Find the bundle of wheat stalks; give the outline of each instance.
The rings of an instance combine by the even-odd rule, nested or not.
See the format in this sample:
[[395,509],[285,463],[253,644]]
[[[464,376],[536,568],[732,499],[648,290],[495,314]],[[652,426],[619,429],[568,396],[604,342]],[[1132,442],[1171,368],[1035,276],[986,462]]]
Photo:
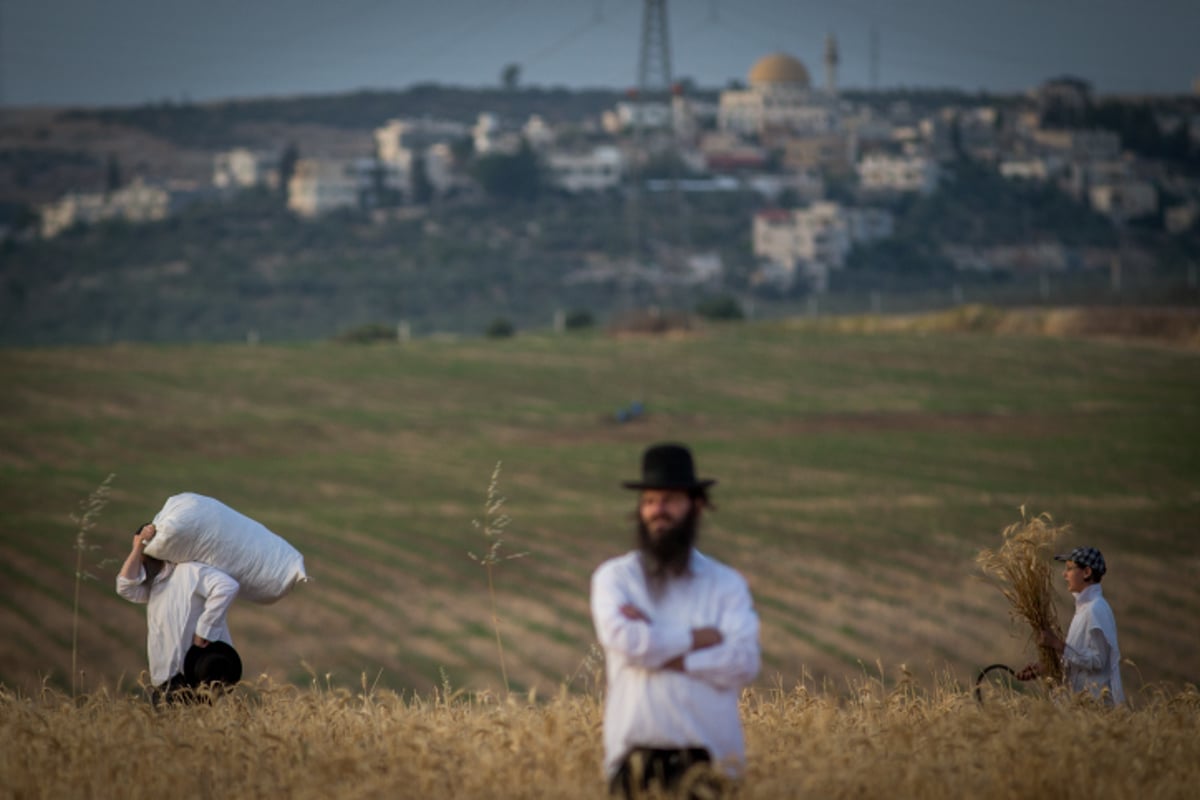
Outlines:
[[[1023,619],[1031,625],[1035,638],[1041,630],[1049,630],[1061,638],[1062,634],[1054,606],[1052,557],[1055,543],[1070,526],[1057,526],[1047,513],[1029,519],[1022,505],[1020,521],[1009,526],[1002,532],[1003,543],[998,550],[983,549],[975,559],[985,573],[1001,580],[999,589],[1011,604],[1010,614],[1016,619]],[[1057,681],[1062,679],[1061,663],[1055,649],[1039,645],[1039,661],[1043,675]]]

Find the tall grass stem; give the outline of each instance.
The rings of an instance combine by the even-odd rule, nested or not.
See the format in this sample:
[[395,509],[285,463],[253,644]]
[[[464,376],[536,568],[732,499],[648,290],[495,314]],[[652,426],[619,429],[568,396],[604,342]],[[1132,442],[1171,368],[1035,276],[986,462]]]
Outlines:
[[76,561],[72,623],[71,670],[72,697],[76,697],[78,680],[78,643],[79,609],[82,580],[93,577],[84,572],[84,551],[94,548],[88,545],[88,535],[94,527],[101,511],[107,505],[115,473],[110,473],[89,495],[87,499],[80,502],[80,515],[72,515],[72,520],[78,525],[75,541]]
[[500,492],[499,485],[502,463],[498,461],[493,471],[486,496],[483,521],[472,520],[473,527],[482,532],[489,545],[487,551],[481,556],[468,552],[470,558],[486,568],[489,598],[502,678],[506,695],[511,693],[506,666],[504,649],[500,632],[493,571],[501,562],[525,556],[527,552],[502,556],[499,551],[503,543],[503,533],[512,520],[504,511],[505,498]]

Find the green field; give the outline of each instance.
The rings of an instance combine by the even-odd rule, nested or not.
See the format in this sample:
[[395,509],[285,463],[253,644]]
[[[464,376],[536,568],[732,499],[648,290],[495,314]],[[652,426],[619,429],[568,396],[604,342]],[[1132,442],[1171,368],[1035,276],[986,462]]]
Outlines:
[[[248,675],[359,686],[364,675],[378,686],[427,693],[443,679],[470,690],[502,688],[484,571],[466,555],[488,547],[471,520],[481,520],[488,481],[497,462],[510,523],[503,551],[529,555],[500,565],[495,575],[500,625],[513,689],[586,688],[592,634],[587,605],[588,576],[599,562],[628,548],[633,497],[617,484],[636,475],[642,447],[672,437],[692,444],[702,474],[719,478],[700,546],[741,569],[751,582],[763,623],[764,685],[793,685],[804,672],[843,686],[848,677],[904,664],[922,680],[948,672],[966,683],[984,663],[1022,663],[1033,656],[1026,632],[1010,623],[1005,600],[979,577],[973,557],[1026,509],[1076,526],[1075,542],[1100,546],[1111,564],[1104,587],[1117,615],[1130,693],[1160,681],[1195,683],[1200,672],[1200,544],[1200,354],[1194,350],[1112,342],[974,334],[843,334],[758,322],[662,338],[524,335],[508,340],[415,341],[403,345],[127,346],[0,351],[0,636],[0,682],[17,688],[70,684],[76,529],[70,515],[110,472],[113,493],[88,541],[79,613],[78,663],[85,687],[134,682],[145,665],[143,610],[116,597],[112,580],[135,527],[181,490],[212,495],[261,521],[303,550],[312,580],[275,606],[237,605],[230,621]],[[619,425],[613,414],[635,399],[645,404],[645,416]]]

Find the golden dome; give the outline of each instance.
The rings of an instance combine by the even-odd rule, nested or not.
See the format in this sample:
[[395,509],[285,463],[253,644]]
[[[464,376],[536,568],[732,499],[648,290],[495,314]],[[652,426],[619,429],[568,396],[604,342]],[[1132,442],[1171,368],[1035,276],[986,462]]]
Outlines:
[[810,87],[810,79],[808,70],[799,60],[783,53],[772,53],[758,60],[751,69],[748,76],[748,82],[753,87],[773,85],[788,85],[793,87],[806,89]]

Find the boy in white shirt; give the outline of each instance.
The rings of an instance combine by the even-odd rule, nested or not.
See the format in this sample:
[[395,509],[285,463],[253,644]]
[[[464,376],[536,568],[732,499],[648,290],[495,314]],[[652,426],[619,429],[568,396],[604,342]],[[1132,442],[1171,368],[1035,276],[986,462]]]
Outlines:
[[[1066,562],[1063,574],[1067,587],[1075,597],[1076,609],[1065,640],[1046,629],[1039,633],[1038,644],[1056,649],[1062,659],[1066,685],[1073,693],[1088,692],[1107,703],[1121,705],[1125,700],[1120,673],[1120,654],[1114,615],[1101,590],[1100,582],[1106,571],[1106,563],[1100,551],[1093,547],[1077,547],[1069,553],[1054,556],[1056,560]],[[1019,679],[1028,680],[1041,674],[1039,666],[1035,663],[1028,665],[1017,674]]]

